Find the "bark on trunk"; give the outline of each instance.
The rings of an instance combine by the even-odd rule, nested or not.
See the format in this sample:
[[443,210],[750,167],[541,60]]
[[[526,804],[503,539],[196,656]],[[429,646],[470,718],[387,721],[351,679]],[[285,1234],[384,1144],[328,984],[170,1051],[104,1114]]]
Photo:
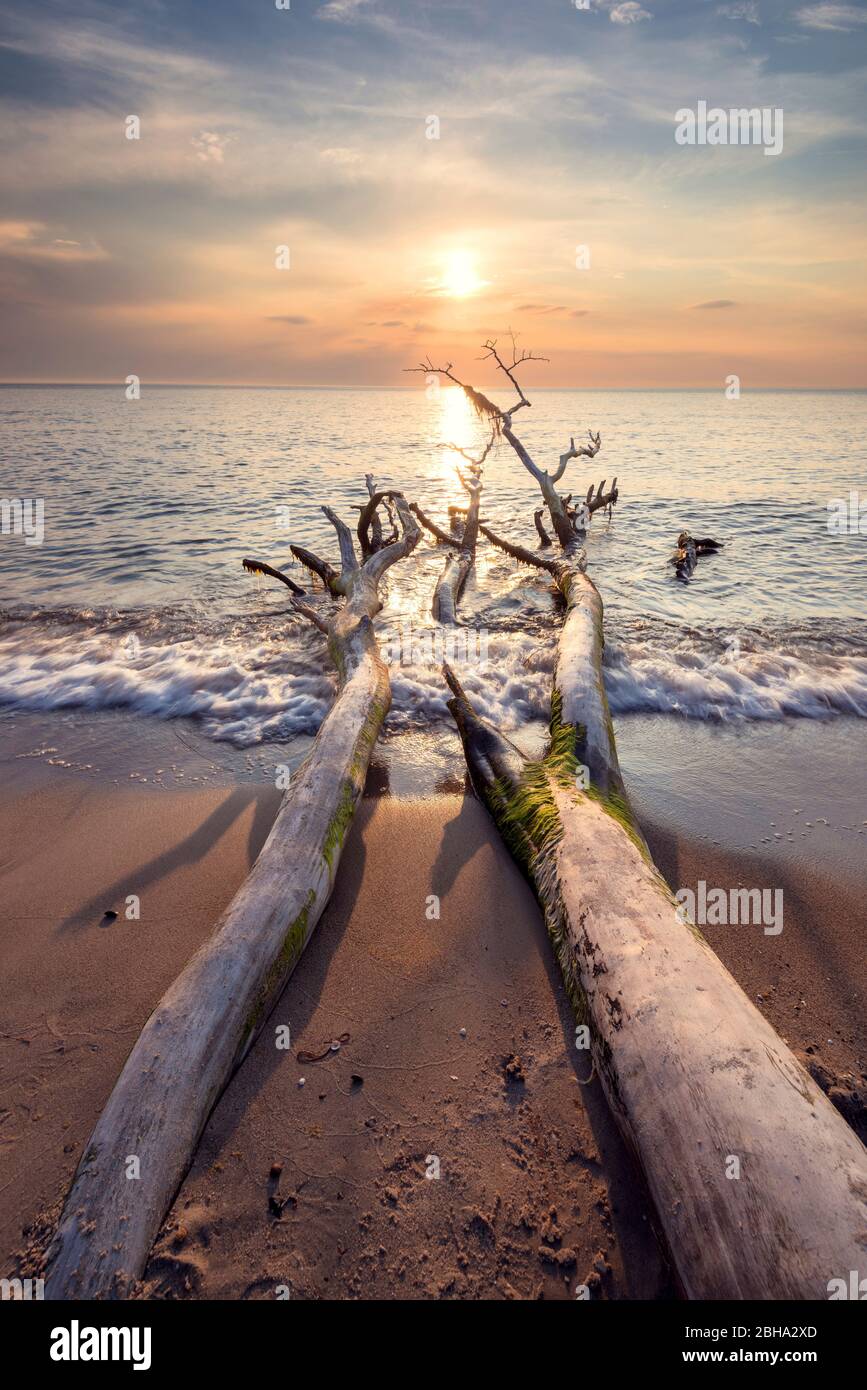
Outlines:
[[468,576],[475,562],[476,547],[479,530],[479,511],[482,486],[477,477],[474,481],[462,479],[470,498],[470,504],[462,524],[453,514],[452,525],[460,528],[459,548],[448,555],[441,575],[436,586],[432,606],[433,617],[444,625],[451,626],[457,623],[457,607]]
[[[314,571],[330,577],[329,587],[346,601],[327,624],[296,599],[297,608],[327,631],[330,652],[338,672],[339,692],[304,763],[293,776],[270,834],[249,875],[220,920],[211,939],[201,947],[159,1003],[135,1045],[90,1138],[72,1184],[48,1258],[46,1296],[51,1299],[124,1297],[143,1271],[154,1238],[189,1165],[212,1108],[258,1034],[307,944],[331,893],[345,838],[363,789],[370,755],[390,702],[390,679],[377,647],[372,620],[379,609],[378,582],[388,566],[412,551],[421,533],[402,499],[397,502],[404,537],[358,565],[347,526],[326,509],[338,532],[343,563],[340,575],[311,555]],[[138,1160],[138,1177],[130,1176],[132,1158]]]
[[[655,868],[621,791],[578,785],[577,772],[589,741],[564,718],[566,708],[588,710],[588,691],[601,689],[601,641],[587,638],[602,608],[584,591],[572,610],[578,617],[571,649],[557,670],[564,717],[559,719],[555,695],[551,753],[535,763],[475,714],[452,672],[446,671],[454,696],[449,703],[458,724],[474,786],[535,885],[577,1019],[589,1025],[592,1056],[617,1123],[644,1171],[676,1273],[686,1297],[697,1299],[825,1299],[829,1281],[862,1264],[867,1212],[867,1151],[724,967],[696,929],[681,920],[674,897]],[[591,768],[617,768],[612,736],[607,753],[594,743]],[[582,662],[587,666],[576,685],[570,681]]]
[[[860,1267],[867,1228],[867,1150],[722,965],[696,928],[684,921],[675,899],[653,864],[625,792],[603,680],[603,614],[600,596],[585,572],[579,535],[556,487],[570,458],[598,452],[600,436],[579,451],[572,442],[553,475],[537,467],[503,413],[501,431],[538,484],[563,552],[550,560],[484,532],[510,553],[551,573],[566,602],[552,697],[551,748],[543,759],[531,760],[473,711],[453,672],[444,668],[472,780],[514,854],[523,862],[536,888],[566,984],[580,1021],[588,1024],[593,1059],[617,1122],[646,1175],[663,1235],[685,1294],[696,1299],[824,1299],[830,1281]],[[606,496],[603,483],[587,496],[587,513],[616,500],[616,481]],[[514,385],[515,373],[496,359]]]
[[437,582],[432,603],[432,612],[434,619],[446,626],[454,626],[457,622],[457,609],[460,597],[474,561],[473,554],[463,548],[452,552],[447,556],[443,570]]
[[543,526],[542,519],[544,508],[539,508],[534,513],[534,523],[540,539],[540,545],[543,547],[549,547],[552,543],[550,537]]
[[671,563],[675,568],[677,578],[685,580],[690,578],[696,567],[698,556],[702,554],[713,553],[722,548],[721,544],[711,538],[695,539],[687,531],[679,533],[677,544],[677,548],[671,559]]

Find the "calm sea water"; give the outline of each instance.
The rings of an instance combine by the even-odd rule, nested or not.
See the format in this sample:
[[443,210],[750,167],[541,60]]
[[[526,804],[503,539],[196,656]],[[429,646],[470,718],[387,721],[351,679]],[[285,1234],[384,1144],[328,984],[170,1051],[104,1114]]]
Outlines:
[[[320,511],[325,501],[351,521],[369,471],[445,524],[448,504],[463,500],[447,441],[470,447],[484,435],[459,391],[259,390],[145,388],[138,402],[115,388],[0,389],[2,444],[1,498],[45,499],[45,536],[39,547],[9,534],[0,537],[0,706],[7,716],[22,710],[125,710],[153,718],[194,720],[201,737],[239,747],[304,742],[318,727],[334,688],[323,640],[288,609],[285,590],[242,571],[246,554],[290,569],[290,539],[335,559],[334,534]],[[539,392],[515,423],[537,462],[552,467],[572,434],[600,428],[604,447],[595,460],[570,463],[566,481],[582,497],[591,481],[618,476],[621,499],[612,521],[596,516],[588,542],[589,569],[607,605],[607,682],[615,714],[646,710],[708,722],[867,716],[867,535],[829,535],[827,504],[860,488],[867,502],[867,395],[860,393],[746,393],[736,402],[717,392]],[[483,541],[462,608],[468,631],[466,683],[484,710],[504,727],[519,730],[546,717],[557,627],[546,577],[518,566]],[[429,606],[443,554],[425,540],[412,557],[390,572],[378,625],[393,657],[394,704],[387,730],[445,729],[448,722]],[[535,486],[505,442],[487,460],[483,516],[507,536],[534,546]],[[667,561],[682,527],[725,543],[720,555],[702,560],[690,584],[678,584]],[[292,575],[311,590],[317,587],[296,564]]]

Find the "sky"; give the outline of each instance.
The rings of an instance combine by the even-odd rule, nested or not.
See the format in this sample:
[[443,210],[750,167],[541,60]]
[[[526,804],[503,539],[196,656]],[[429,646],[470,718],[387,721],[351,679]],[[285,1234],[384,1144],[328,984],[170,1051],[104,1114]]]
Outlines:
[[[134,374],[144,383],[407,386],[405,370],[426,358],[449,363],[483,389],[491,374],[477,359],[483,341],[515,333],[521,346],[551,359],[533,385],[556,387],[717,387],[733,373],[751,387],[865,387],[865,100],[867,5],[783,0],[463,0],[270,0],[157,0],[9,5],[0,0],[0,381],[113,382]],[[775,156],[758,144],[678,144],[676,112],[707,107],[782,110],[783,147]]]

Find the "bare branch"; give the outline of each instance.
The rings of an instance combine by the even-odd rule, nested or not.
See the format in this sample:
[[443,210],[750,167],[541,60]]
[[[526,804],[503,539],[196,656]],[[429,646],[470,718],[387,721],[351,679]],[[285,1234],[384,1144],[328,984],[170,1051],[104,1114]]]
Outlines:
[[534,567],[543,569],[558,579],[563,571],[564,563],[561,559],[544,557],[533,551],[521,546],[513,544],[492,531],[485,525],[480,523],[479,530],[495,546],[521,562]]
[[320,578],[327,589],[333,593],[339,593],[341,589],[337,587],[340,577],[331,565],[310,551],[293,543],[290,547],[293,554],[303,565]]
[[337,533],[341,559],[342,577],[345,577],[360,567],[355,553],[350,529],[342,519],[326,504],[321,510],[334,527]]
[[[392,512],[390,512],[394,533],[388,542],[383,541],[381,529],[381,524],[379,530],[379,544],[373,544],[368,534],[368,529],[373,521],[377,520],[377,508],[383,503],[403,494],[396,490],[385,490],[371,493],[369,501],[360,509],[361,513],[357,527],[357,532],[362,555],[365,560],[371,554],[382,548],[384,543],[391,543],[397,539],[397,532]],[[370,479],[373,475],[367,475]]]
[[262,574],[275,578],[284,584],[296,595],[303,595],[306,591],[296,584],[283,572],[261,561],[245,558],[242,563],[244,569],[252,573]]
[[547,361],[547,359],[531,352],[522,351],[519,355],[517,348],[517,338],[514,333],[510,333],[512,345],[511,363],[507,363],[499,351],[497,345],[497,340],[491,339],[485,342],[483,355],[480,360],[493,360],[499,369],[505,374],[518,395],[519,401],[506,413],[510,415],[522,407],[530,407],[531,403],[526,397],[515,375],[517,368],[527,361]]
[[570,449],[560,456],[558,470],[552,475],[551,480],[556,483],[563,475],[569,461],[574,458],[581,457],[595,457],[601,447],[601,435],[598,431],[595,435],[588,429],[588,433],[591,443],[576,449],[574,437],[570,440]]
[[543,508],[540,508],[534,512],[534,522],[540,541],[541,546],[546,547],[552,544],[551,540],[542,523]]
[[453,374],[451,361],[444,366],[438,366],[434,365],[428,356],[428,359],[415,367],[402,369],[406,372],[411,373],[423,372],[427,375],[433,375],[444,376],[463,389],[466,389],[465,384]]
[[543,473],[535,463],[524,446],[511,429],[511,414],[506,414],[503,418],[502,432],[517,454],[523,464],[542,487]]
[[497,438],[498,430],[496,427],[492,427],[491,436],[481,455],[477,458],[473,456],[470,452],[452,443],[444,443],[438,446],[460,454],[469,464],[476,466],[481,466],[486,459]]
[[363,568],[376,584],[387,569],[398,560],[409,554],[416,546],[421,536],[421,530],[403,495],[395,492],[393,499],[403,532],[402,538],[385,547],[367,559],[364,564]]
[[483,483],[478,473],[475,477],[467,477],[458,467],[457,472],[459,480],[471,499],[472,500],[480,496],[483,487]]
[[[368,540],[366,527],[362,532],[360,521],[358,534],[362,549],[363,558],[370,552],[380,549],[383,542],[381,521],[375,506],[370,521],[371,536]],[[365,481],[370,499],[374,497],[376,490],[373,474],[369,473],[365,475]],[[360,508],[363,518],[364,509]]]
[[416,516],[423,527],[436,537],[438,541],[448,545],[459,543],[460,538],[446,532],[424,513],[418,504],[412,503],[410,507],[411,512]]
[[294,609],[307,619],[323,633],[327,636],[329,633],[329,627],[328,622],[319,615],[312,607],[293,596],[291,602]]

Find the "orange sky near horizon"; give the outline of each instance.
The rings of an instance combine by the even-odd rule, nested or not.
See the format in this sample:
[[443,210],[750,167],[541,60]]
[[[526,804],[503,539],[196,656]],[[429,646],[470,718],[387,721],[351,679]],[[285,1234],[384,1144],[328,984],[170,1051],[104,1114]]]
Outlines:
[[[698,14],[673,0],[652,10],[600,1],[584,16],[544,1],[533,16],[510,2],[495,12],[511,21],[493,52],[477,10],[362,0],[308,0],[287,12],[259,13],[241,33],[236,9],[217,5],[206,31],[185,3],[159,24],[136,9],[114,19],[68,14],[64,29],[20,17],[0,52],[33,82],[27,95],[5,96],[0,168],[8,195],[0,232],[0,298],[8,327],[0,351],[0,380],[102,382],[138,375],[144,384],[410,385],[404,370],[426,357],[450,362],[484,388],[494,377],[476,362],[482,341],[516,332],[522,345],[550,359],[540,387],[718,387],[733,373],[748,387],[865,387],[867,302],[863,198],[853,176],[865,126],[854,80],[846,7],[819,4],[785,11],[776,33],[749,3]],[[681,147],[674,140],[674,111],[702,95],[734,104],[779,103],[786,113],[785,146],[776,158],[755,147]],[[139,112],[140,138],[126,139],[128,112]]]

